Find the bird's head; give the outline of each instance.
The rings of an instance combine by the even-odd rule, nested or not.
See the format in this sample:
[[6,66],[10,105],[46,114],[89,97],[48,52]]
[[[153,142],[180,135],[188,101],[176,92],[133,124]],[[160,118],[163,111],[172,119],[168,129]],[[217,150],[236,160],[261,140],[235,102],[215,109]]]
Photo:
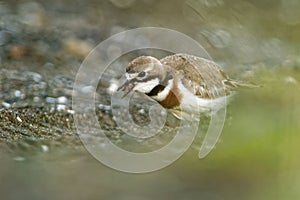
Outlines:
[[125,91],[125,96],[131,91],[138,91],[145,94],[150,93],[155,87],[160,85],[161,81],[164,79],[165,75],[166,74],[165,69],[162,64],[159,60],[153,57],[149,56],[141,56],[136,58],[130,62],[126,69],[126,75],[125,73],[127,80],[117,89]]

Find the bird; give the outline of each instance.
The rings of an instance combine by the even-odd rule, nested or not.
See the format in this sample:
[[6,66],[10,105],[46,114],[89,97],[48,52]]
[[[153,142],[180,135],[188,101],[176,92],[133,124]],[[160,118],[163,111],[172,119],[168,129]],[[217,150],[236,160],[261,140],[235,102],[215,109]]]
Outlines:
[[180,115],[178,111],[193,112],[197,111],[203,113],[215,112],[226,105],[228,101],[233,95],[235,93],[235,89],[241,87],[251,87],[253,86],[230,79],[220,67],[220,66],[213,61],[204,58],[182,53],[178,53],[164,57],[160,60],[151,56],[140,56],[132,60],[128,65],[125,72],[126,80],[116,91],[123,91],[124,93],[123,97],[127,96],[132,91],[138,92],[144,94],[157,102],[163,107],[171,111],[176,117],[180,118]]

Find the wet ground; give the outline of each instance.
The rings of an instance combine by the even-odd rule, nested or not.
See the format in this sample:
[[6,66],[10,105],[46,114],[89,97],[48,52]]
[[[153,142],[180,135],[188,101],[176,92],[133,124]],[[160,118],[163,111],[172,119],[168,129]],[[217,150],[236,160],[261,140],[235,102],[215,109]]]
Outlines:
[[[132,0],[120,1],[116,0],[106,1],[65,1],[0,1],[0,173],[0,189],[1,199],[187,199],[298,199],[300,195],[298,189],[300,185],[299,161],[300,103],[299,83],[300,77],[300,17],[298,13],[300,6],[296,1],[229,1],[225,0],[203,1],[175,1],[171,6],[169,1],[136,1]],[[174,29],[183,32],[198,41],[231,77],[259,84],[260,88],[240,91],[227,108],[227,117],[221,138],[213,152],[207,158],[199,160],[197,154],[204,135],[199,135],[187,153],[172,165],[160,171],[141,175],[134,175],[118,172],[106,167],[90,155],[81,143],[74,124],[74,110],[72,106],[72,94],[76,73],[87,54],[104,39],[117,32],[141,26],[156,26]],[[109,71],[97,88],[96,99],[96,115],[107,136],[116,144],[126,149],[136,152],[142,152],[159,147],[174,136],[175,127],[169,124],[163,129],[165,134],[149,140],[132,140],[117,127],[111,112],[110,101],[111,91],[129,59],[125,57],[114,64],[113,70]],[[147,114],[150,102],[138,96],[130,108],[135,122],[146,125],[149,121]],[[200,130],[205,130],[208,121],[204,119]],[[151,52],[162,58],[167,52]],[[118,50],[113,47],[108,50],[108,54]],[[145,52],[134,52],[131,57]],[[87,92],[92,88],[86,87]]]

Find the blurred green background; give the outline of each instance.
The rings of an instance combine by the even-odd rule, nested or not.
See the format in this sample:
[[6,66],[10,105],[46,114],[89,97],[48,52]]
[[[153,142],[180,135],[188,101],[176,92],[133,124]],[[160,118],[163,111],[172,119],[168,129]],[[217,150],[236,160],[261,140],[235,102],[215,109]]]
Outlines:
[[[162,0],[113,0],[107,1],[85,0],[63,0],[41,1],[9,0],[0,2],[0,68],[17,72],[29,70],[40,74],[47,79],[62,74],[74,78],[81,63],[90,50],[106,38],[115,33],[132,28],[149,26],[170,28],[184,33],[198,41],[231,77],[256,83],[263,86],[256,89],[240,91],[228,108],[227,118],[222,135],[214,150],[206,158],[199,160],[197,156],[200,138],[180,159],[167,168],[149,174],[135,175],[118,172],[106,167],[92,157],[80,144],[74,145],[59,141],[53,145],[48,145],[47,137],[41,139],[37,146],[31,148],[33,141],[23,143],[25,137],[9,134],[10,127],[1,122],[0,177],[0,194],[2,199],[92,199],[140,200],[157,199],[250,200],[300,199],[300,162],[299,158],[300,146],[300,93],[299,89],[300,71],[300,0],[176,0],[172,1]],[[0,80],[1,92],[0,102],[14,102],[8,100],[7,91],[14,90],[20,86],[6,77]],[[6,121],[4,112],[6,104],[2,104],[0,115],[1,121]],[[17,102],[21,103],[27,101],[26,98]]]

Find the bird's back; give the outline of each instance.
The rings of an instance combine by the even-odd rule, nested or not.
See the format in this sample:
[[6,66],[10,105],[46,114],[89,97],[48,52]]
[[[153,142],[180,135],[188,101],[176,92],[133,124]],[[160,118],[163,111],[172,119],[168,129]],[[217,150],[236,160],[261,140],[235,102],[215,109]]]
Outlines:
[[212,61],[202,58],[190,55],[184,54],[175,54],[166,57],[160,60],[162,64],[169,66],[173,68],[183,75],[182,82],[186,88],[196,95],[202,98],[207,98],[211,99],[220,97],[225,96],[230,92],[226,86],[225,82],[228,81],[228,77],[224,73],[217,64]]

